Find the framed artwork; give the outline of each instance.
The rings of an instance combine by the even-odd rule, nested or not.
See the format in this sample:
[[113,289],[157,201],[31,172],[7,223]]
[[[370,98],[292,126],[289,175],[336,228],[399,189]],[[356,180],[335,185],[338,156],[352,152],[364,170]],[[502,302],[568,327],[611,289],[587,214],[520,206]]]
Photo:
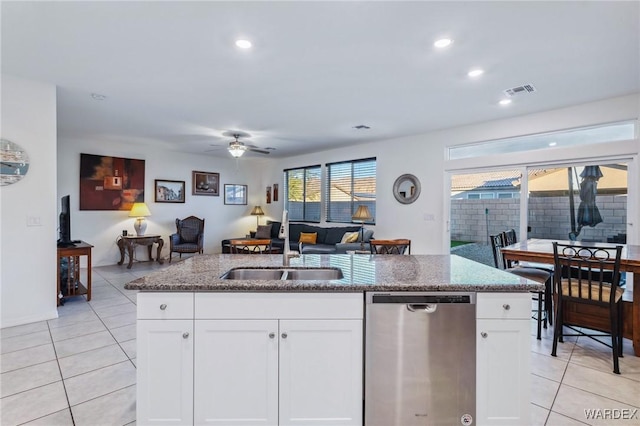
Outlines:
[[80,201],[79,206],[80,210],[130,210],[135,202],[144,202],[145,174],[145,160],[132,159],[80,153]]
[[219,173],[206,172],[196,171],[192,171],[192,195],[202,195],[219,196]]
[[185,203],[185,181],[164,180],[156,179],[155,182],[155,202],[162,203]]
[[273,200],[274,202],[278,201],[278,185],[279,184],[275,183],[273,185]]
[[269,204],[271,203],[271,186],[267,186],[266,189],[266,203]]
[[247,185],[225,184],[224,187],[224,204],[231,205],[247,205]]

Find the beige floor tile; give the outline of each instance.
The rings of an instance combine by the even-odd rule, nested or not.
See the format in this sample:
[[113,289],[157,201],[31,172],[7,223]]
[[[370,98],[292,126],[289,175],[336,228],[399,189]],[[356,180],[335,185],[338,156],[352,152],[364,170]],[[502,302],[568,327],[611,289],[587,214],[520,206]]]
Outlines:
[[560,385],[559,382],[547,379],[543,377],[532,374],[531,379],[532,392],[531,393],[531,402],[539,406],[549,409],[551,408]]
[[43,363],[34,365],[2,374],[0,376],[0,397],[2,398],[32,389],[58,381],[62,380],[56,359]]
[[48,385],[37,388],[1,399],[0,422],[3,426],[18,425],[62,410],[68,407],[62,380]]
[[84,352],[60,359],[59,363],[63,378],[65,379],[92,371],[122,362],[128,359],[128,357],[118,344],[114,344],[100,348]]
[[49,343],[47,344],[33,347],[0,355],[0,372],[3,373],[56,359],[53,343]]
[[[118,328],[129,325],[136,324],[136,311],[132,312],[124,313],[104,318],[102,320],[106,327],[110,329]],[[131,306],[136,307],[132,303]]]
[[122,348],[130,359],[132,359],[136,358],[137,352],[137,343],[136,339],[132,339],[132,340],[121,342],[119,343]]
[[92,298],[91,302],[89,302],[94,309],[98,309],[106,307],[118,305],[128,303],[130,303],[130,301],[127,297],[122,294],[104,299],[96,299]]
[[87,351],[116,343],[112,335],[107,331],[101,331],[101,332],[66,340],[55,342],[54,344],[58,358],[62,358]]
[[533,374],[558,382],[561,382],[562,378],[565,373],[568,364],[567,360],[547,355],[543,355],[532,351],[531,356],[531,370]]
[[10,337],[3,339],[0,349],[0,353],[4,354],[51,343],[51,336],[48,330]]
[[65,379],[65,384],[70,405],[73,406],[135,384],[136,380],[136,370],[129,361],[120,363],[89,372],[81,375]]
[[587,424],[565,416],[561,414],[556,413],[552,411],[550,413],[545,426],[581,426]]
[[[612,426],[612,419],[587,419],[587,415],[586,410],[603,409],[632,410],[634,407],[599,395],[562,384],[559,391],[553,406],[552,411],[571,418],[578,421],[592,425],[601,426]],[[638,420],[625,422],[624,425],[640,425],[640,419],[636,419]]]
[[39,322],[12,327],[4,328],[0,329],[0,340],[4,341],[4,339],[12,337],[24,335],[36,332],[48,331],[47,322],[45,321],[41,321]]
[[549,414],[549,410],[532,403],[531,406],[531,421],[530,426],[544,426],[547,418]]
[[90,321],[87,321],[80,323],[62,327],[55,328],[50,331],[54,342],[65,340],[99,332],[107,329],[100,319]]
[[76,426],[94,426],[96,419],[100,419],[101,426],[119,426],[128,424],[135,421],[136,415],[136,386],[134,385],[119,390],[72,407],[75,423]]
[[[43,417],[42,417],[31,422],[26,423],[23,425],[30,426],[74,426],[74,424],[71,416],[71,412],[69,408]],[[97,425],[97,419],[96,422]]]
[[107,307],[97,308],[95,310],[99,317],[103,318],[111,317],[115,315],[118,315],[126,313],[136,313],[136,306],[132,303],[126,303],[124,304],[116,305]]
[[124,326],[118,328],[110,329],[110,331],[118,342],[122,342],[134,339],[136,338],[136,324]]
[[91,309],[85,311],[73,314],[62,316],[58,318],[47,321],[50,329],[69,326],[77,324],[81,324],[88,321],[93,321],[99,319],[95,312]]
[[624,378],[624,376],[616,375],[609,371],[601,371],[570,363],[564,378],[563,383],[604,397],[640,408],[640,385],[636,381]]

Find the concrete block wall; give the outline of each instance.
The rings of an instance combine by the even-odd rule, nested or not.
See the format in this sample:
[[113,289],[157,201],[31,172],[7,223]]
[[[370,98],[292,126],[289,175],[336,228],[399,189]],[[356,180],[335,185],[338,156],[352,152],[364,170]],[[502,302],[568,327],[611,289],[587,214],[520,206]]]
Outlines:
[[[451,200],[451,239],[455,240],[488,243],[488,235],[492,235],[511,228],[519,230],[520,199],[481,199],[479,200]],[[567,196],[555,196],[551,197],[529,197],[529,204],[528,225],[531,230],[527,238],[567,239],[571,230],[570,204]],[[578,237],[579,240],[606,241],[610,237],[626,232],[627,214],[627,195],[597,195],[596,204],[604,221],[593,228],[587,226],[583,227]],[[580,204],[579,196],[574,196],[574,202],[576,215]],[[519,240],[524,239],[518,235]]]

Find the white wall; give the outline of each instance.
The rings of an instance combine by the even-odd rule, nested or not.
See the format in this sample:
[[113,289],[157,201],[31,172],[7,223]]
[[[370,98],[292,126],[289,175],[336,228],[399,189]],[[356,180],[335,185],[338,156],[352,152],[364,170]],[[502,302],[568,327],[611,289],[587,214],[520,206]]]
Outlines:
[[[26,149],[30,159],[29,172],[20,182],[0,188],[1,214],[0,239],[1,279],[0,328],[57,317],[56,302],[56,182],[56,95],[55,86],[2,75],[1,104],[2,138],[19,144]],[[41,226],[27,226],[27,216],[40,220]]]
[[[145,201],[152,215],[146,218],[148,226],[145,234],[160,234],[164,240],[163,257],[169,258],[169,235],[175,232],[175,219],[193,215],[205,219],[205,253],[219,253],[221,239],[245,235],[255,229],[256,219],[248,214],[255,204],[260,203],[265,207],[264,187],[260,186],[260,174],[252,172],[259,169],[256,160],[245,157],[238,160],[201,155],[195,155],[169,151],[153,145],[131,143],[130,141],[80,140],[59,139],[58,144],[58,197],[71,194],[72,228],[72,238],[86,241],[94,246],[92,255],[94,266],[113,265],[121,258],[115,241],[124,229],[134,234],[133,225],[135,219],[128,216],[128,211],[79,211],[79,173],[81,153],[140,159],[145,160]],[[181,180],[186,182],[186,203],[155,203],[154,198],[154,179]],[[220,196],[202,196],[192,195],[192,174],[193,170],[220,173]],[[248,205],[224,205],[223,189],[225,184],[248,184]],[[136,259],[147,260],[146,247],[138,247]]]

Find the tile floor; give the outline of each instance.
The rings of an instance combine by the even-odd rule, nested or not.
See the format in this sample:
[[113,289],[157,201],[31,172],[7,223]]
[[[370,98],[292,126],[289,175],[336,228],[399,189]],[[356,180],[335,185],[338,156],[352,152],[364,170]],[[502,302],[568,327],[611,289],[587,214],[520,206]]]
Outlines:
[[[59,318],[0,330],[1,344],[0,368],[1,426],[26,424],[51,426],[62,425],[135,425],[135,377],[136,354],[135,328],[136,292],[124,290],[124,284],[136,278],[165,267],[151,262],[139,262],[130,270],[118,265],[94,268],[92,301],[87,303],[83,297],[70,298],[58,310]],[[552,332],[545,329],[541,342],[532,337],[531,344],[532,366],[532,425],[640,425],[640,357],[632,356],[630,340],[625,341],[625,357],[620,360],[622,375],[613,375],[609,349],[584,337],[560,345],[557,359],[550,356]],[[615,420],[605,419],[587,420],[584,409],[632,410],[612,412],[622,414],[638,409],[635,418]],[[532,336],[535,336],[535,324],[532,320]]]

